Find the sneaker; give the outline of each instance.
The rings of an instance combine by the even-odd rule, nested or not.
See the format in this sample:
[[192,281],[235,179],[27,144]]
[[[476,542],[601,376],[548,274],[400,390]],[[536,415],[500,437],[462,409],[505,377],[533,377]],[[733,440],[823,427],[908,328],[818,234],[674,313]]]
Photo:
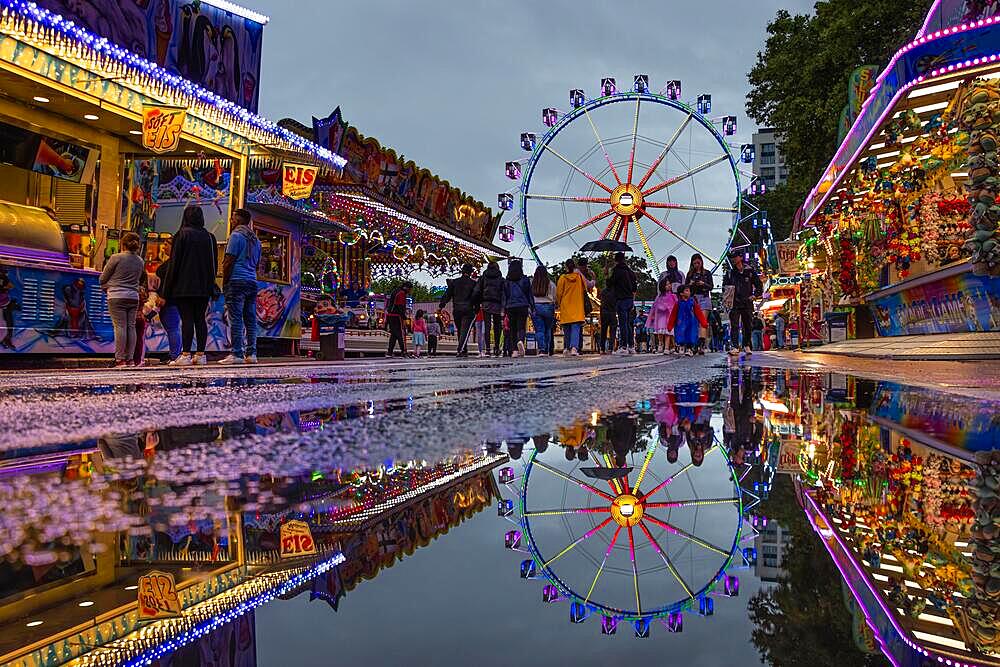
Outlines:
[[245,363],[243,358],[238,356],[231,354],[221,359],[218,363],[221,365],[239,365]]
[[751,347],[748,346],[744,348],[745,355],[749,357],[750,356],[752,356],[753,351]]
[[520,350],[514,350],[511,355],[512,358],[518,358],[524,355],[522,353]]
[[258,358],[256,354],[252,354],[246,357],[245,358],[245,362],[249,364],[257,364],[258,362]]
[[576,348],[572,348],[570,351],[570,356],[580,356],[579,353]]
[[563,356],[566,357],[570,356],[571,355],[571,351],[569,349],[565,349],[563,352]]
[[193,362],[192,356],[188,353],[183,353],[167,365],[177,367],[186,366],[191,366]]
[[526,353],[526,348],[524,342],[519,341],[517,345],[518,357],[524,357]]
[[207,357],[205,353],[197,353],[193,356],[192,363],[194,365],[207,365],[208,361],[207,362]]
[[110,367],[114,369],[123,369],[128,367],[128,363],[124,361],[113,361]]
[[618,355],[619,356],[623,356],[628,354],[628,352],[627,348],[619,348],[614,354]]
[[684,354],[686,355],[684,356],[694,356],[694,351],[690,349],[687,349]]
[[729,350],[729,355],[734,357],[739,356],[740,352],[741,351],[737,348],[733,348]]
[[635,348],[628,348],[627,353],[629,355],[633,355],[637,353]]
[[481,358],[486,358],[488,355],[484,352],[480,351],[478,354],[478,358],[483,359]]
[[668,350],[664,350],[661,354],[665,356],[670,356],[671,354],[672,353]]

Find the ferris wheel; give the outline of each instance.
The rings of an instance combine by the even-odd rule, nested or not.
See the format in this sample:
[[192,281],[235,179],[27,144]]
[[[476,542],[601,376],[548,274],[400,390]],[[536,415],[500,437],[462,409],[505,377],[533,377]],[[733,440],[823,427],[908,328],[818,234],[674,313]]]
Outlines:
[[570,602],[570,622],[579,624],[592,615],[600,615],[602,634],[614,634],[619,622],[632,623],[636,637],[647,638],[652,621],[659,621],[671,632],[682,632],[685,612],[693,612],[705,617],[713,615],[715,598],[739,595],[739,578],[732,572],[748,566],[757,557],[750,545],[757,532],[748,512],[760,499],[740,484],[747,471],[739,472],[717,441],[700,453],[670,457],[654,426],[646,449],[631,452],[624,458],[596,449],[583,455],[565,446],[524,448],[521,472],[510,466],[499,470],[499,482],[509,493],[499,503],[498,512],[516,526],[505,533],[505,548],[527,554],[520,567],[521,578],[543,580],[542,600],[547,603],[563,600]]
[[758,212],[746,199],[755,177],[743,167],[754,160],[753,145],[731,146],[726,138],[736,134],[736,116],[713,117],[711,95],[699,95],[693,105],[681,100],[681,81],[669,81],[659,93],[650,91],[648,75],[634,75],[632,90],[619,91],[615,78],[602,78],[598,96],[589,100],[582,88],[569,91],[570,110],[565,113],[554,107],[542,109],[543,135],[528,130],[520,134],[520,147],[529,157],[507,160],[504,174],[517,185],[497,196],[500,210],[515,212],[515,219],[499,228],[500,240],[514,244],[511,255],[534,259],[538,263],[553,264],[580,250],[588,242],[606,238],[621,241],[641,250],[651,268],[659,273],[668,255],[700,253],[710,271],[720,267],[729,248],[741,246],[739,223]]

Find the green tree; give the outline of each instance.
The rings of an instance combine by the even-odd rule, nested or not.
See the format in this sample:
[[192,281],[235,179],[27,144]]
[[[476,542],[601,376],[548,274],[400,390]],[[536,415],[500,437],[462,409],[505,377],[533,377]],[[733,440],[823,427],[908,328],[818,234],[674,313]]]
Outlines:
[[[642,300],[655,299],[657,292],[657,284],[656,277],[651,275],[646,258],[636,255],[626,257],[626,263],[636,275],[638,287],[636,298]],[[602,289],[605,285],[613,267],[613,256],[607,253],[601,254],[589,254],[575,253],[570,257],[579,264],[581,259],[587,259],[589,268],[595,273],[598,289]],[[553,280],[557,281],[559,276],[565,273],[565,267],[563,263],[547,266]]]
[[922,23],[933,0],[865,0],[820,0],[811,15],[794,15],[782,9],[768,25],[766,43],[748,77],[751,89],[747,97],[746,113],[761,126],[773,127],[783,139],[782,148],[789,171],[789,183],[765,195],[761,207],[767,210],[777,239],[779,230],[790,229],[794,212],[817,182],[838,148],[837,135],[840,114],[848,99],[848,77],[858,66],[866,65],[885,66],[896,50],[912,39]]
[[379,294],[389,295],[404,282],[408,280],[413,284],[413,288],[411,292],[411,296],[415,302],[426,302],[435,301],[441,298],[442,294],[440,291],[435,291],[429,286],[418,281],[410,280],[404,277],[394,277],[390,278],[384,278],[372,279],[370,287],[370,291]]
[[870,667],[887,665],[883,656],[865,654],[855,646],[852,633],[852,617],[844,603],[840,574],[812,529],[797,502],[791,477],[777,474],[768,498],[760,506],[760,513],[772,521],[776,521],[791,533],[791,541],[785,552],[783,564],[788,576],[776,586],[763,589],[748,601],[749,616],[755,627],[751,638],[765,662],[773,667],[816,667],[820,665],[836,665],[844,667]]

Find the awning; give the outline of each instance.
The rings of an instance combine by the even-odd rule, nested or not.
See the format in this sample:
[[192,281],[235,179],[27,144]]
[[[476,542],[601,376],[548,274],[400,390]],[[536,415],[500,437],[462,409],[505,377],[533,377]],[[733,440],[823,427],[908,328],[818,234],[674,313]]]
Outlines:
[[760,308],[760,312],[763,314],[768,314],[772,312],[778,312],[788,300],[788,298],[783,298],[781,299],[777,299],[765,301]]

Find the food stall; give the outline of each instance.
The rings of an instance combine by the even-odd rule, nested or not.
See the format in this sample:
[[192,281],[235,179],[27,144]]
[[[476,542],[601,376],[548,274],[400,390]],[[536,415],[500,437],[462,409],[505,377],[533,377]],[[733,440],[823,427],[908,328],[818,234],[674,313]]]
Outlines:
[[999,18],[987,4],[964,13],[955,11],[954,1],[935,3],[926,25],[946,25],[939,29],[925,29],[899,50],[873,85],[835,157],[803,205],[796,232],[802,261],[823,261],[823,280],[833,292],[829,304],[851,310],[859,337],[868,329],[880,336],[988,331],[1000,330],[1000,238],[996,235],[1000,214],[1000,168],[996,158],[997,134],[1000,129],[1000,32],[996,28]]
[[[74,11],[65,3],[9,1],[0,17],[0,88],[0,200],[5,211],[0,223],[0,309],[3,313],[0,353],[105,353],[111,351],[113,338],[104,295],[98,285],[99,270],[108,256],[117,252],[122,234],[133,230],[146,240],[147,269],[152,269],[167,256],[169,235],[175,232],[184,206],[201,205],[221,247],[227,239],[230,210],[244,203],[246,170],[251,157],[282,151],[303,161],[335,170],[344,164],[335,154],[262,118],[244,107],[245,97],[199,86],[199,77],[181,78],[176,62],[185,37],[180,30],[158,36],[153,47],[140,54],[155,17],[150,9],[139,35],[83,12],[58,15],[54,10]],[[232,6],[225,12],[203,2],[197,9],[199,22],[227,34],[258,33],[267,19]],[[246,37],[238,47],[247,70],[242,73],[256,104],[256,78],[259,74],[259,42]],[[225,349],[229,335],[219,304],[213,306],[212,349]],[[175,0],[159,3],[161,18],[168,15],[177,26],[185,9]],[[149,350],[165,349],[162,333],[152,328],[147,335]]]

